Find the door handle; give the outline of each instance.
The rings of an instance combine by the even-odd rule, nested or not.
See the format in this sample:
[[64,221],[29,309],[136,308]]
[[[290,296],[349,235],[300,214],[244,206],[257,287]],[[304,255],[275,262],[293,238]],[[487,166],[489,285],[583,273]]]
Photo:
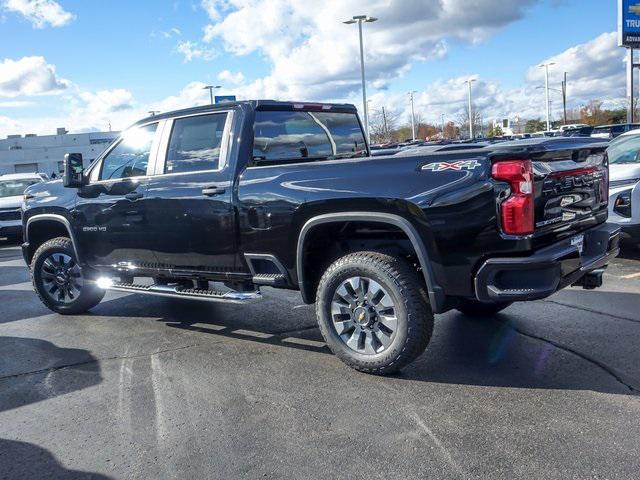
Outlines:
[[203,187],[202,193],[203,195],[208,196],[212,196],[219,195],[225,193],[226,189],[225,188],[220,186],[212,185],[213,186],[208,186],[204,188]]
[[143,198],[144,195],[142,193],[138,192],[132,192],[125,195],[126,200],[127,199],[133,201]]

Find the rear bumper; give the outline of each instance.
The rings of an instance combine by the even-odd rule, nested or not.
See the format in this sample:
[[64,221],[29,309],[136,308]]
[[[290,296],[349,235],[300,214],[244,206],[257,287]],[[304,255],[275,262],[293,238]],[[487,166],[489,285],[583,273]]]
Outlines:
[[485,302],[524,301],[545,298],[560,289],[579,281],[586,274],[603,268],[609,261],[617,256],[619,252],[620,227],[614,224],[605,223],[582,233],[584,240],[582,253],[577,245],[573,245],[571,238],[544,248],[527,257],[492,258],[484,262],[477,272],[474,283],[477,300]]

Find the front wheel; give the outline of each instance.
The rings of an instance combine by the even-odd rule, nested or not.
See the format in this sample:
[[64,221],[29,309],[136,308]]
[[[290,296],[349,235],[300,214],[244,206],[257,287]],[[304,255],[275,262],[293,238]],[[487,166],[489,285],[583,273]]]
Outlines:
[[427,348],[433,329],[433,313],[423,293],[422,282],[417,271],[403,259],[377,252],[355,252],[336,260],[323,274],[318,287],[316,302],[316,314],[321,332],[331,351],[350,367],[363,372],[377,374],[388,374],[397,371],[417,358]]
[[59,237],[48,241],[41,245],[35,253],[31,265],[31,272],[33,285],[41,301],[51,310],[61,314],[77,314],[85,312],[99,303],[104,296],[105,292],[89,279],[78,264],[71,239],[63,237]]

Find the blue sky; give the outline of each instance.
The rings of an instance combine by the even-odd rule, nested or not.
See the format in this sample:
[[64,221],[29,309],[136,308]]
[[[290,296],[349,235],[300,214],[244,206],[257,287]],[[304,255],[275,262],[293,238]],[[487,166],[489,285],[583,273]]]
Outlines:
[[[13,129],[50,130],[56,122],[77,130],[103,128],[107,120],[120,129],[150,108],[167,109],[205,101],[202,83],[224,84],[224,93],[236,93],[243,98],[257,96],[311,100],[341,100],[359,102],[356,28],[339,23],[349,12],[376,15],[381,20],[365,27],[371,99],[406,114],[405,91],[418,90],[417,102],[427,120],[438,110],[452,116],[462,107],[458,83],[470,76],[477,77],[478,103],[491,115],[536,115],[536,107],[531,98],[540,78],[529,70],[544,59],[561,56],[551,82],[559,82],[561,69],[568,69],[576,84],[590,85],[590,91],[575,91],[574,107],[588,100],[587,95],[619,103],[624,80],[623,53],[609,37],[591,42],[616,28],[616,0],[528,0],[517,2],[486,0],[359,1],[323,2],[308,8],[299,0],[200,0],[182,1],[0,0],[0,74],[0,137]],[[582,58],[600,50],[603,43],[606,52],[582,64],[569,49],[582,45]],[[40,56],[44,61],[23,60]]]

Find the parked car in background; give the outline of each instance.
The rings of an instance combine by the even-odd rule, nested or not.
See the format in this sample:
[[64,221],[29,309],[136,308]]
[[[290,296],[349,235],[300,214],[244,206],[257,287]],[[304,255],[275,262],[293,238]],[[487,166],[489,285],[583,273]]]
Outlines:
[[625,122],[625,124],[603,125],[595,127],[590,135],[595,138],[612,139],[617,137],[627,132],[640,128],[640,124],[634,123],[630,124]]
[[565,130],[569,130],[578,129],[586,127],[590,127],[589,125],[581,123],[580,124],[576,123],[577,124],[572,124],[562,125],[558,128],[560,132],[564,132]]
[[594,130],[594,126],[584,125],[569,125],[560,127],[558,135],[568,137],[591,137]]
[[608,149],[608,154],[610,165],[609,219],[610,222],[620,225],[624,237],[637,245],[640,244],[640,130],[635,130],[623,135],[612,141]]
[[30,186],[45,181],[39,174],[34,173],[32,174],[16,174],[0,175],[0,238],[8,238],[11,240],[21,239],[22,233],[21,208],[25,189]]

